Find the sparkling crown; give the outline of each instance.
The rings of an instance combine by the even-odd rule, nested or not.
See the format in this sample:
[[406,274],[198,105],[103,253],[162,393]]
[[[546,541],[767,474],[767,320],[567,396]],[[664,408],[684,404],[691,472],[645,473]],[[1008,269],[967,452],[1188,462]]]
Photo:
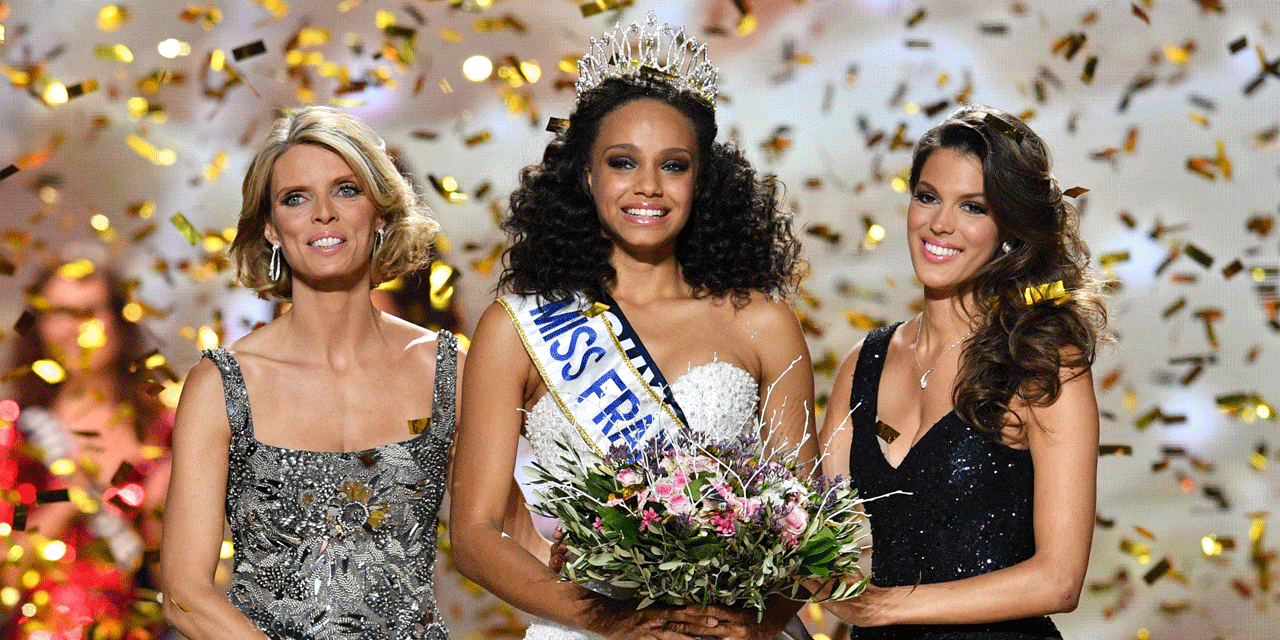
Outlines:
[[599,39],[590,38],[589,52],[578,61],[578,78],[576,82],[577,102],[581,102],[583,94],[599,85],[608,78],[647,75],[670,83],[681,90],[689,91],[702,98],[714,107],[717,91],[718,70],[709,62],[706,45],[687,35],[683,27],[677,31],[667,24],[658,25],[655,13],[650,9],[643,24],[633,22],[624,30],[618,23],[612,32],[605,32]]

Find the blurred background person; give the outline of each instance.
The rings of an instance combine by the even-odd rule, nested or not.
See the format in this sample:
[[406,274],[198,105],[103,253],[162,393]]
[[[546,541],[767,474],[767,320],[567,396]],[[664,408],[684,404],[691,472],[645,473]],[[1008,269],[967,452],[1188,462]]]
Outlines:
[[[21,437],[5,451],[0,479],[19,493],[30,512],[21,531],[16,521],[9,543],[22,547],[21,558],[3,570],[4,585],[24,593],[9,615],[4,638],[79,638],[92,626],[95,638],[154,638],[165,629],[158,604],[147,590],[159,590],[152,563],[144,562],[144,551],[159,547],[160,517],[169,475],[167,447],[173,419],[154,395],[157,385],[147,383],[145,360],[151,348],[140,326],[121,315],[128,299],[125,283],[112,269],[83,258],[44,271],[26,293],[36,321],[14,344],[11,372],[24,372],[12,384],[13,397],[21,411],[16,423]],[[68,489],[71,500],[32,503],[35,491]],[[27,616],[20,605],[32,601],[43,603]]]

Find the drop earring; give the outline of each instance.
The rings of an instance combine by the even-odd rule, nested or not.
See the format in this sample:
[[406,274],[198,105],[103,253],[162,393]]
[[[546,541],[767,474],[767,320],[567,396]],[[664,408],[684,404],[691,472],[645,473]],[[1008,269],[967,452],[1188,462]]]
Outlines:
[[268,267],[268,277],[273,282],[278,282],[282,274],[282,263],[280,247],[277,245],[271,245],[271,249]]
[[1006,240],[1001,246],[1002,251],[1006,254],[1010,252],[1013,247],[1011,243]]
[[372,254],[376,254],[383,244],[384,240],[385,233],[383,228],[379,228],[376,232],[373,244]]

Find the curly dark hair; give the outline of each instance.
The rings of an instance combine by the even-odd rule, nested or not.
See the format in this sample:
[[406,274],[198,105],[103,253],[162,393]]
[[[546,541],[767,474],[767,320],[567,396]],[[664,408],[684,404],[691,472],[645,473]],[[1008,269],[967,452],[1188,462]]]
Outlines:
[[[1009,409],[1016,398],[1030,406],[1047,406],[1057,400],[1062,388],[1061,368],[1086,370],[1093,365],[1098,343],[1106,338],[1107,316],[1100,285],[1088,265],[1090,253],[1078,230],[1078,211],[1065,199],[1051,171],[1049,154],[1041,138],[1016,116],[994,108],[978,105],[961,107],[917,141],[909,181],[914,190],[929,154],[939,149],[949,149],[981,160],[984,195],[1001,237],[1007,240],[1009,251],[999,252],[959,289],[963,299],[969,298],[976,325],[966,343],[952,398],[955,411],[962,420],[997,437],[1004,426],[1024,427],[1022,419]],[[1024,288],[1061,281],[1068,298],[1026,303]]]
[[512,241],[505,255],[499,290],[552,299],[581,292],[597,300],[606,297],[608,286],[616,274],[608,260],[613,244],[603,235],[595,204],[584,177],[601,120],[618,107],[636,100],[655,99],[676,108],[691,121],[697,141],[698,175],[689,220],[678,237],[675,254],[685,280],[699,296],[730,296],[736,306],[744,305],[753,289],[772,295],[787,295],[800,279],[799,241],[792,232],[792,215],[782,207],[783,187],[772,175],[758,178],[744,154],[733,143],[716,143],[717,128],[713,107],[701,98],[661,80],[639,77],[611,78],[583,94],[568,123],[547,146],[541,163],[523,168],[519,187],[509,197],[509,215],[502,225]]

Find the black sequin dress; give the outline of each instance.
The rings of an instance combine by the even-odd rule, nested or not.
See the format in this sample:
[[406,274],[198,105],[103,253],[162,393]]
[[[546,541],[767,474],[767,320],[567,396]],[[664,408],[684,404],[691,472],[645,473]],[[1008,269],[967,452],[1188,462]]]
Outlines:
[[[1030,452],[1001,445],[984,433],[962,422],[954,412],[948,413],[923,435],[896,469],[889,464],[877,441],[877,397],[881,374],[890,340],[898,324],[872,331],[864,341],[856,367],[850,402],[852,431],[850,478],[862,496],[877,496],[896,491],[911,492],[867,502],[872,534],[872,584],[885,587],[954,581],[1011,566],[1030,558],[1035,552],[1032,512],[1033,472]],[[996,623],[972,625],[905,625],[852,629],[851,639],[1006,640],[1037,638],[1062,638],[1051,621],[1044,616]]]
[[447,457],[455,423],[456,339],[444,330],[439,335],[432,414],[426,430],[411,439],[358,452],[326,452],[278,448],[258,442],[254,436],[248,396],[240,369],[230,353],[218,347],[204,352],[220,369],[231,427],[230,464],[227,486],[226,511],[234,545],[233,576],[228,598],[252,622],[271,638],[393,640],[448,640],[433,595],[432,571],[437,545],[437,518],[446,483]]

